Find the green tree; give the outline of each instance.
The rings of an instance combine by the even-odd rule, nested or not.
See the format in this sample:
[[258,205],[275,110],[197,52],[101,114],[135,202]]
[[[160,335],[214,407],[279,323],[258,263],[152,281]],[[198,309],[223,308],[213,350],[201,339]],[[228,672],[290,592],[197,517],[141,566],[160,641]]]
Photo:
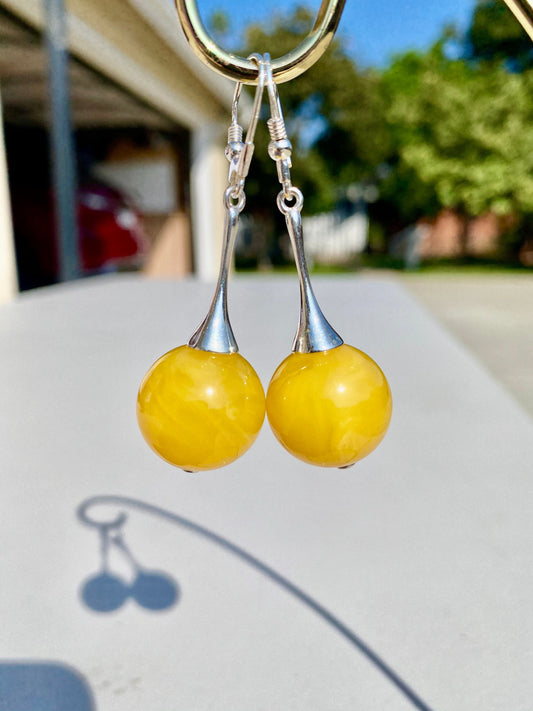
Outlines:
[[504,62],[515,71],[521,71],[533,65],[533,46],[529,37],[503,0],[478,0],[474,10],[470,26],[466,35],[466,41],[465,54],[466,58],[489,61]]
[[[379,89],[379,76],[375,72],[359,70],[348,54],[342,37],[338,37],[319,61],[301,76],[278,87],[290,139],[293,145],[293,181],[304,193],[307,214],[332,209],[349,184],[373,176],[376,168],[389,152],[387,128],[384,119],[384,104]],[[280,56],[296,47],[312,26],[313,16],[305,7],[299,7],[288,16],[276,15],[268,26],[251,24],[247,29],[242,54],[269,52],[273,58]],[[246,191],[252,199],[267,192],[275,195],[279,190],[274,166],[267,153],[268,135],[259,126],[253,164]]]
[[533,213],[533,70],[512,74],[501,64],[475,64],[447,58],[443,40],[424,54],[411,52],[397,58],[383,75],[383,88],[387,103],[387,119],[395,149],[390,160],[394,170],[382,186],[383,196],[395,205],[405,219],[413,219],[444,207],[451,208],[468,220],[489,210],[501,216]]

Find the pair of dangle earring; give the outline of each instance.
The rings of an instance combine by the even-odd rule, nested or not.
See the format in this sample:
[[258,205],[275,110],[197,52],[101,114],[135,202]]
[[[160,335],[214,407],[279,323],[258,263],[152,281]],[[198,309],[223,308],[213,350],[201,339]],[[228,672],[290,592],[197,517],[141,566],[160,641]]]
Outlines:
[[[154,363],[141,383],[137,404],[137,413],[140,429],[148,444],[165,460],[187,471],[196,471],[221,467],[237,459],[253,444],[261,428],[266,413],[273,433],[288,452],[308,463],[325,467],[348,467],[371,452],[384,437],[391,418],[392,400],[387,380],[377,364],[363,352],[345,344],[324,317],[311,286],[304,253],[301,214],[303,195],[291,182],[291,145],[288,139],[269,55],[252,55],[258,66],[258,80],[250,124],[245,144],[236,118],[241,85],[236,87],[226,155],[230,162],[229,185],[223,197],[226,211],[220,273],[213,301],[206,317],[187,345],[172,350]],[[227,281],[240,214],[245,204],[244,185],[253,153],[253,141],[265,85],[268,92],[271,116],[267,123],[270,134],[269,155],[276,162],[278,177],[282,187],[277,199],[278,208],[284,216],[295,257],[300,287],[300,318],[291,353],[274,372],[265,397],[260,380],[251,365],[239,353],[227,313]]]

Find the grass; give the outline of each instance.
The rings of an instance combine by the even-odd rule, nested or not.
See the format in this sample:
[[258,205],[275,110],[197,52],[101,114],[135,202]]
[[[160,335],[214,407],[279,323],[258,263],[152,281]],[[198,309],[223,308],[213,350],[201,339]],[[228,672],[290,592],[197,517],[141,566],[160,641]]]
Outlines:
[[501,273],[515,273],[533,274],[533,268],[522,265],[518,260],[480,257],[446,258],[424,260],[418,269],[406,270],[402,260],[393,259],[385,255],[361,255],[358,268],[389,269],[418,274],[419,273],[460,273],[464,274],[473,273],[478,274]]
[[[418,269],[405,270],[403,260],[395,259],[383,254],[362,254],[354,261],[341,265],[314,265],[310,271],[315,274],[343,274],[370,269],[375,270],[387,270],[400,271],[406,274],[484,274],[505,273],[533,275],[533,267],[526,267],[517,260],[509,260],[493,258],[469,257],[453,259],[449,258],[433,259],[423,261]],[[295,270],[294,264],[275,265],[271,270],[276,273],[289,273]],[[248,272],[257,270],[254,266],[248,264],[245,268],[237,266],[238,271]]]

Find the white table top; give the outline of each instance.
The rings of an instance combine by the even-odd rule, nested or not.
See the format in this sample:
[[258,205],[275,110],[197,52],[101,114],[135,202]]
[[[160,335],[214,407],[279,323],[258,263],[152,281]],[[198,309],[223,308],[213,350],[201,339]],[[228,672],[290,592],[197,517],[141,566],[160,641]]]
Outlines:
[[[136,428],[135,395],[144,372],[160,354],[186,341],[207,311],[213,287],[193,282],[153,282],[128,276],[103,278],[29,294],[0,309],[0,474],[3,492],[0,501],[0,690],[2,711],[182,711],[354,711],[530,711],[533,660],[532,565],[533,422],[479,364],[395,283],[358,277],[315,279],[315,290],[325,313],[346,341],[369,353],[388,375],[395,404],[391,428],[383,444],[365,460],[347,471],[315,469],[291,458],[276,442],[266,423],[256,444],[242,459],[225,469],[190,476],[165,464],[148,449]],[[121,531],[132,553],[144,568],[160,572],[180,585],[180,599],[163,611],[153,611],[129,599],[113,613],[98,613],[83,603],[79,589],[100,568],[99,534],[78,519],[76,509],[90,497],[110,495],[120,500],[89,509],[103,518],[124,510],[129,516]],[[298,293],[295,277],[237,277],[229,287],[232,322],[243,355],[253,364],[265,384],[290,347],[297,319]],[[24,706],[17,696],[12,661],[26,669],[45,661],[83,676],[76,702]],[[110,567],[131,579],[131,567],[115,549]]]

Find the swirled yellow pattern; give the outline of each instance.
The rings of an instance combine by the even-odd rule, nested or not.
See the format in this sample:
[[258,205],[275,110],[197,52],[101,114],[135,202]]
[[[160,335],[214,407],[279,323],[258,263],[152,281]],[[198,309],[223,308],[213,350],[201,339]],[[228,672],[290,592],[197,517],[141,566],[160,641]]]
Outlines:
[[292,353],[279,366],[273,376],[268,389],[266,404],[268,420],[277,439],[294,456],[308,463],[325,467],[345,467],[353,464],[373,451],[385,436],[392,415],[392,396],[387,380],[378,365],[367,355],[354,347],[344,344],[328,351],[308,353]]
[[265,399],[263,387],[254,369],[239,353],[223,354],[200,350],[184,345],[168,352],[152,365],[141,383],[137,401],[137,417],[142,434],[152,449],[169,463],[188,471],[213,469],[227,465],[245,453],[254,442],[263,424],[265,413]]

